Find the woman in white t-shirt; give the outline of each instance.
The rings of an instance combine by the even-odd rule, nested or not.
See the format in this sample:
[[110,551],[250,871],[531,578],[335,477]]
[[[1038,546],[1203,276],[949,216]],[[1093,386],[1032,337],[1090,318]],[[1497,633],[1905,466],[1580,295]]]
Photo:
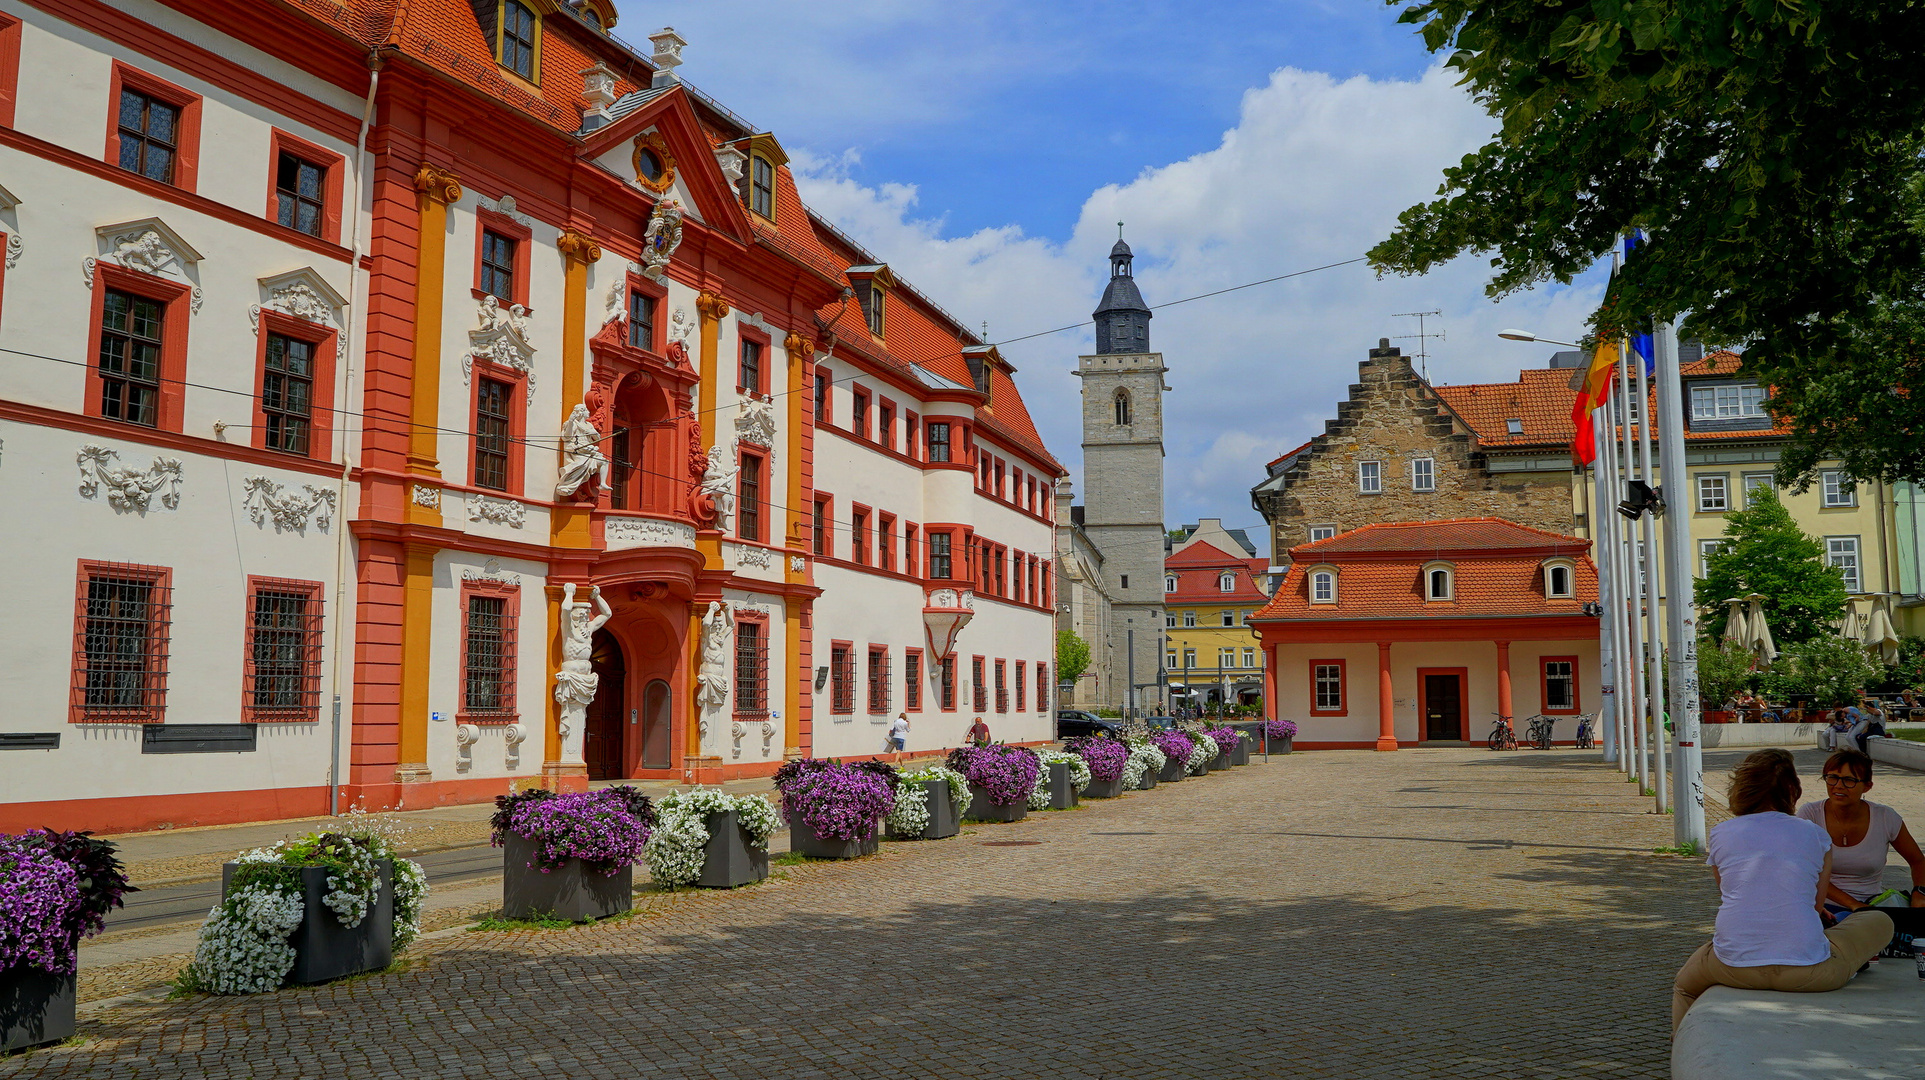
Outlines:
[[1910,866],[1912,885],[1909,901],[1912,907],[1925,907],[1925,855],[1898,813],[1890,807],[1864,798],[1872,787],[1872,759],[1857,751],[1841,750],[1829,756],[1822,770],[1828,797],[1801,806],[1796,816],[1825,828],[1833,844],[1830,885],[1824,898],[1827,909],[1837,915],[1860,909],[1884,892],[1883,875],[1889,851],[1895,849]]
[[1712,986],[1819,993],[1841,987],[1891,940],[1894,930],[1891,918],[1873,908],[1854,914],[1827,931],[1818,914],[1829,885],[1832,841],[1823,828],[1792,815],[1802,791],[1791,754],[1776,748],[1752,752],[1734,771],[1727,799],[1733,817],[1710,830],[1708,860],[1721,893],[1713,940],[1698,949],[1676,975],[1672,1007],[1674,1032],[1697,997]]

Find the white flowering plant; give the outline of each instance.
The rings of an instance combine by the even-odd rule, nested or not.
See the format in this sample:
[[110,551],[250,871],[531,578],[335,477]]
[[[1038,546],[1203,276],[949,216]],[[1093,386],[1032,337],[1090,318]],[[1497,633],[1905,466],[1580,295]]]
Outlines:
[[1192,747],[1185,765],[1186,772],[1197,775],[1206,770],[1208,766],[1219,754],[1219,749],[1214,740],[1206,737],[1192,738]]
[[201,927],[195,955],[181,979],[183,986],[219,994],[261,993],[279,989],[296,961],[296,950],[287,940],[307,916],[301,869],[320,866],[327,870],[327,890],[321,902],[344,928],[360,926],[379,899],[382,883],[378,862],[389,859],[393,868],[392,949],[404,949],[419,933],[421,907],[428,890],[425,873],[417,862],[400,857],[394,848],[390,831],[365,819],[351,822],[350,831],[319,833],[241,854],[225,895]]
[[666,887],[684,886],[700,878],[705,862],[705,849],[711,837],[707,819],[713,814],[732,812],[754,847],[765,850],[769,839],[780,825],[774,805],[758,794],[731,795],[718,788],[697,788],[690,791],[672,793],[654,802],[656,823],[642,851],[652,879]]
[[1079,794],[1088,788],[1093,778],[1088,765],[1080,755],[1058,750],[1035,749],[1039,766],[1037,780],[1028,797],[1028,807],[1033,810],[1044,810],[1049,808],[1051,800],[1049,788],[1050,765],[1059,763],[1069,765],[1072,788]]
[[1167,763],[1167,757],[1160,748],[1146,738],[1129,742],[1129,753],[1121,777],[1121,785],[1124,791],[1138,790],[1146,773],[1153,775],[1160,774]]
[[934,764],[918,771],[898,773],[895,807],[885,819],[889,835],[899,838],[919,838],[931,821],[931,809],[928,804],[928,790],[922,784],[932,781],[945,781],[954,816],[960,820],[970,799],[968,780],[963,774],[942,764]]

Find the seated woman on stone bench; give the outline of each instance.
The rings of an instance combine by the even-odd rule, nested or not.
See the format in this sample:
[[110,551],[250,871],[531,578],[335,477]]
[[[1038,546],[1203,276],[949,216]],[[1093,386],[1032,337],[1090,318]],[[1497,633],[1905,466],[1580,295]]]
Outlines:
[[1896,810],[1864,798],[1872,787],[1873,759],[1855,750],[1840,750],[1828,757],[1822,771],[1828,797],[1800,806],[1796,816],[1825,828],[1832,842],[1830,885],[1824,898],[1827,911],[1836,916],[1863,909],[1886,892],[1883,874],[1889,851],[1895,849],[1910,867],[1912,886],[1908,900],[1911,907],[1925,907],[1925,854]]
[[1751,753],[1734,771],[1726,800],[1733,817],[1710,830],[1708,860],[1721,893],[1713,940],[1698,948],[1675,978],[1672,1011],[1674,1031],[1698,996],[1713,985],[1795,992],[1821,992],[1840,988],[1893,938],[1892,918],[1874,908],[1852,913],[1832,929],[1824,929],[1819,913],[1829,888],[1832,842],[1824,828],[1794,816],[1802,790],[1791,754],[1775,747]]

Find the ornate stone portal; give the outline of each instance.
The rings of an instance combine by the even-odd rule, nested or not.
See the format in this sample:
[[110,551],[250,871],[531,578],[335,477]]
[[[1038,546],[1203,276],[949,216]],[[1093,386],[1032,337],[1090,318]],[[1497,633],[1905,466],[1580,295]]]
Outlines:
[[585,765],[583,742],[587,706],[594,700],[600,677],[592,670],[592,637],[613,615],[597,586],[590,589],[591,603],[577,603],[575,599],[576,585],[566,583],[563,596],[563,661],[555,676],[555,698],[560,706],[559,732],[561,741],[558,758],[563,765]]

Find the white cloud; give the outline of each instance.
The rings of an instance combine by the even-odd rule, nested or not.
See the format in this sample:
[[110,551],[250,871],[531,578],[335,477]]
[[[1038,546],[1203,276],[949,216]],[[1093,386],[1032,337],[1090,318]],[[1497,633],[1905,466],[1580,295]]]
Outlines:
[[[1487,140],[1493,124],[1440,67],[1413,81],[1347,79],[1287,68],[1244,94],[1239,120],[1215,148],[1090,192],[1071,238],[1061,243],[1027,235],[1014,225],[946,237],[941,217],[922,211],[913,184],[862,186],[835,162],[798,157],[803,197],[966,323],[988,322],[997,341],[1084,320],[1097,302],[1119,219],[1137,255],[1138,281],[1149,304],[1157,304],[1361,255],[1391,230],[1401,209],[1434,195],[1442,169]],[[1429,326],[1449,336],[1429,343],[1431,379],[1439,383],[1514,380],[1518,368],[1544,363],[1549,349],[1499,342],[1494,333],[1505,325],[1527,326],[1554,337],[1575,334],[1599,297],[1601,281],[1537,290],[1493,304],[1483,294],[1487,263],[1468,256],[1419,279],[1378,279],[1362,263],[1157,311],[1150,334],[1170,369],[1166,430],[1166,519],[1172,523],[1219,515],[1232,525],[1258,523],[1247,494],[1268,459],[1321,431],[1378,338],[1416,333],[1416,320],[1391,317],[1398,312],[1440,310]],[[1091,346],[1087,328],[1008,345],[1003,351],[1023,370],[1019,381],[1048,445],[1076,472],[1080,437],[1075,356]],[[1410,354],[1417,342],[1397,341]]]

